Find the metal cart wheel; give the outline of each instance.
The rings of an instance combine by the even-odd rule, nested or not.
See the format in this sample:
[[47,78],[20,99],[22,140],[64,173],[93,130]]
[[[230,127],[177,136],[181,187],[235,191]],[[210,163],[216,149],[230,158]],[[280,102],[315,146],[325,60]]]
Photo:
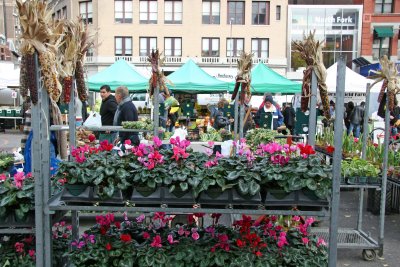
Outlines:
[[372,261],[376,259],[376,254],[375,250],[371,249],[364,249],[362,252],[363,259],[367,261]]

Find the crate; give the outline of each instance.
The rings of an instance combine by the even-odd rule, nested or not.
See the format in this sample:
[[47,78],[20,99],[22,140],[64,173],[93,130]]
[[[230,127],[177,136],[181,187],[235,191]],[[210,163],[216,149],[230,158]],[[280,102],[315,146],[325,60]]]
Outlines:
[[[400,214],[400,182],[392,179],[388,178],[387,182],[386,195],[386,201],[385,214],[394,214],[392,213]],[[380,213],[381,190],[372,189],[368,189],[367,206],[367,211],[369,211],[378,216]]]
[[13,109],[7,109],[5,110],[6,112],[5,116],[8,117],[15,117],[15,110]]
[[0,116],[6,116],[6,111],[4,109],[0,109]]
[[15,109],[15,117],[22,117],[22,110],[20,109]]

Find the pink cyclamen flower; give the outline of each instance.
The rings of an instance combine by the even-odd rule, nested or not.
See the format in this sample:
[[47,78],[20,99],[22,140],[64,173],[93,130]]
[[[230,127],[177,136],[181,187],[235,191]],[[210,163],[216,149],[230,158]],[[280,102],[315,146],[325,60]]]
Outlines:
[[144,232],[143,235],[144,240],[145,239],[149,239],[150,238],[150,234],[148,232]]
[[303,236],[302,241],[304,245],[308,245],[309,241],[310,240],[306,237],[304,237]]
[[144,221],[145,217],[144,213],[143,215],[142,213],[140,216],[136,218],[137,223],[142,223]]
[[194,240],[198,240],[200,236],[199,236],[198,232],[193,232],[192,235],[191,235]]
[[4,174],[0,174],[0,182],[4,182],[7,178],[8,177]]
[[24,244],[20,242],[16,242],[14,246],[17,253],[23,253],[24,251]]
[[35,259],[35,251],[36,250],[32,249],[28,251],[29,256],[33,259]]
[[316,244],[318,248],[320,245],[325,246],[327,245],[325,241],[323,240],[325,239],[319,238],[318,239],[317,244]]
[[297,222],[300,221],[300,216],[295,215],[295,216],[292,217],[292,220]]
[[21,189],[23,186],[23,181],[25,178],[25,176],[23,172],[17,172],[14,176],[14,180],[15,186],[16,188]]
[[170,244],[179,243],[179,241],[173,239],[173,237],[170,233],[167,238],[167,240],[169,243]]
[[160,147],[162,144],[162,142],[156,135],[153,139],[153,140],[155,147]]
[[162,243],[161,237],[158,235],[154,237],[152,243],[151,242],[151,247],[156,247],[161,248],[162,246],[161,241]]

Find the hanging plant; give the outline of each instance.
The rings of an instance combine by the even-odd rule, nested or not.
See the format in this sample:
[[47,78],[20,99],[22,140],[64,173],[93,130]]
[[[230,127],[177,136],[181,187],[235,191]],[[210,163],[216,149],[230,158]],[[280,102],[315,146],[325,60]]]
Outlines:
[[231,99],[234,100],[239,91],[239,86],[241,90],[241,94],[240,99],[242,105],[244,103],[245,95],[250,96],[250,82],[251,78],[250,74],[252,65],[252,55],[253,54],[249,53],[242,52],[239,59],[238,60],[238,73],[236,77],[236,80],[234,90]]

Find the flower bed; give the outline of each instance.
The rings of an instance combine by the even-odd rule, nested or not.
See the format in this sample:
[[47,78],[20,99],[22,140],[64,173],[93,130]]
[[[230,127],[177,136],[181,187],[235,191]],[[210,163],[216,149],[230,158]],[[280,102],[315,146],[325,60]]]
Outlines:
[[67,255],[75,266],[326,266],[328,258],[327,249],[324,240],[309,234],[307,229],[313,222],[312,217],[304,221],[300,216],[287,217],[262,217],[254,222],[250,217],[243,215],[242,220],[236,221],[231,228],[217,224],[220,214],[213,214],[214,223],[207,227],[200,227],[194,223],[205,214],[198,214],[188,215],[188,224],[171,226],[172,217],[166,215],[162,212],[157,212],[151,218],[150,223],[145,223],[144,214],[130,221],[126,216],[123,222],[115,221],[113,214],[96,217],[97,224],[85,232],[79,240],[75,240],[72,244],[75,248]]

